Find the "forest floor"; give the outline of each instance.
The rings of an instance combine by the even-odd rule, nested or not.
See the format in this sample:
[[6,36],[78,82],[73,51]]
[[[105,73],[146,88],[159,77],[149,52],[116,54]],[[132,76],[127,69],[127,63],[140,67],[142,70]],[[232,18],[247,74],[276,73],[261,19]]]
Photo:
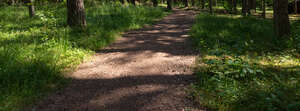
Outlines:
[[65,88],[56,92],[38,103],[34,110],[39,111],[194,111],[200,109],[192,107],[192,101],[187,98],[186,88],[190,83],[194,81],[193,70],[196,54],[191,45],[188,33],[194,21],[196,11],[186,11],[175,9],[173,14],[167,16],[152,26],[146,26],[142,29],[130,31],[125,33],[114,43],[108,47],[98,51],[94,56],[91,61],[81,64],[76,71],[71,74],[72,82]]

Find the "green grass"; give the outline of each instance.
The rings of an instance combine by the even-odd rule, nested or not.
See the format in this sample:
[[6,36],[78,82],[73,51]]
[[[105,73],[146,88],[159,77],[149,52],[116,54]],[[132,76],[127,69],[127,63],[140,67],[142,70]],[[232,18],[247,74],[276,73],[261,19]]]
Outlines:
[[72,71],[75,67],[94,53],[94,50],[97,50],[111,43],[118,37],[121,32],[128,30],[140,28],[145,24],[151,24],[154,20],[162,17],[166,14],[162,8],[156,8],[140,6],[123,6],[116,4],[94,4],[91,6],[86,6],[87,21],[88,27],[83,31],[68,28],[66,25],[66,11],[65,4],[49,4],[42,6],[36,6],[36,17],[30,19],[27,14],[27,8],[21,6],[17,7],[9,6],[0,9],[0,94],[0,111],[16,111],[21,110],[31,104],[36,100],[44,96],[49,92],[62,87],[69,80],[63,76],[69,71]]
[[197,68],[195,69],[197,77],[198,77],[197,82],[192,85],[191,97],[193,97],[195,101],[212,109],[223,111],[233,110],[234,111],[297,111],[300,107],[300,85],[299,81],[300,79],[300,34],[300,21],[292,21],[292,34],[289,39],[283,41],[281,40],[277,40],[273,33],[272,20],[265,20],[252,17],[246,17],[236,16],[199,14],[197,18],[196,22],[191,31],[192,38],[195,46],[201,53],[197,60]]

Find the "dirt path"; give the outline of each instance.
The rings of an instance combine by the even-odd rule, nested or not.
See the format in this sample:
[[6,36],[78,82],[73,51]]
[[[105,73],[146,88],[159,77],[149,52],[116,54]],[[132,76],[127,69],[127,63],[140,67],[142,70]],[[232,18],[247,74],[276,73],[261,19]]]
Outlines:
[[146,27],[142,29],[128,32],[108,48],[101,50],[95,55],[92,61],[80,65],[79,69],[71,75],[73,79],[72,83],[64,89],[56,93],[49,97],[36,107],[36,111],[186,111],[191,106],[191,102],[186,97],[185,88],[193,79],[191,67],[193,66],[195,57],[189,42],[187,34],[193,22],[195,13],[196,12],[190,11],[175,10],[175,12],[154,25]]

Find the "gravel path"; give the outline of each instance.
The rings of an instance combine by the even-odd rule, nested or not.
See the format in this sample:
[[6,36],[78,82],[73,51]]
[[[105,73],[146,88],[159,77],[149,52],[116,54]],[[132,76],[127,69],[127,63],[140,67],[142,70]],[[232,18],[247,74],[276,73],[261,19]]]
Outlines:
[[195,56],[189,43],[187,34],[192,24],[196,13],[192,11],[175,10],[174,13],[166,17],[152,26],[148,26],[142,29],[127,32],[112,45],[104,49],[97,52],[92,61],[81,64],[76,72],[71,75],[73,79],[71,84],[64,89],[55,93],[44,100],[36,107],[35,111],[189,111],[192,103],[187,99],[185,90],[186,86],[192,82],[193,78],[192,71],[192,67],[195,61]]

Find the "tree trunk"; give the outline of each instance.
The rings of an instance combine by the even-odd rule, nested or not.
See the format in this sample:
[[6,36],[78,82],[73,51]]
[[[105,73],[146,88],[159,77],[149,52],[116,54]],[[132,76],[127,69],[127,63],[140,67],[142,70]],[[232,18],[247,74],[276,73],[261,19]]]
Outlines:
[[295,0],[295,14],[299,13],[298,12],[298,3],[297,5],[298,1],[299,0]]
[[280,39],[284,39],[284,37],[287,37],[290,33],[290,26],[288,14],[288,0],[274,0],[273,3],[274,7],[273,5],[274,13],[273,12],[274,17],[274,31],[276,36]]
[[172,0],[167,0],[167,9],[172,10]]
[[265,18],[266,16],[266,11],[265,4],[265,0],[262,0],[262,4],[261,2],[262,6],[262,17]]
[[237,12],[237,0],[232,0],[233,5],[232,9],[233,8],[232,10],[235,15]]
[[209,0],[209,11],[211,15],[213,13],[212,4],[212,0]]
[[191,5],[194,6],[195,6],[195,0],[191,0]]
[[242,12],[243,16],[246,16],[246,0],[242,0]]
[[28,8],[29,15],[30,17],[34,17],[35,16],[35,12],[34,5],[32,1],[33,0],[24,0],[24,4],[26,4]]
[[248,0],[248,7],[247,5],[248,9],[248,13],[253,14],[251,13],[256,11],[256,0]]
[[253,9],[255,13],[256,11],[256,0],[253,0],[252,11]]
[[229,8],[229,9],[230,14],[233,10],[233,0],[227,0],[227,1]]
[[183,0],[185,7],[188,7],[188,0]]
[[70,27],[86,27],[86,20],[85,13],[84,4],[83,0],[67,0],[67,22]]
[[248,16],[246,15],[250,13],[249,8],[249,0],[243,0],[242,3],[242,12],[244,16]]
[[133,4],[135,7],[136,3],[135,5],[135,0],[130,0],[131,4]]
[[204,9],[205,7],[205,0],[202,0],[201,3],[201,9]]
[[152,0],[154,8],[155,7],[159,6],[158,5],[158,1],[156,0]]
[[120,1],[123,5],[125,2],[124,0],[120,0]]
[[33,0],[29,0],[29,6],[28,4],[29,13],[30,17],[34,17],[35,16],[35,12],[34,5],[32,1]]

